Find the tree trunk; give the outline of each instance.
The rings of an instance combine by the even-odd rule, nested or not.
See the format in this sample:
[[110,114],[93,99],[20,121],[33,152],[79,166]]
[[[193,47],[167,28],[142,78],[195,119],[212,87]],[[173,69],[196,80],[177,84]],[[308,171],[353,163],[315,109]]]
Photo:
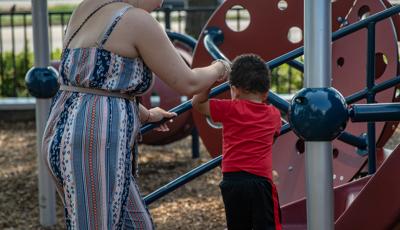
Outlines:
[[[186,28],[185,30],[186,34],[193,36],[194,38],[198,38],[199,35],[204,26],[208,20],[212,13],[212,11],[202,11],[198,12],[188,12],[186,18]],[[216,8],[219,4],[219,0],[188,0],[188,6],[189,8],[196,7],[212,7]]]

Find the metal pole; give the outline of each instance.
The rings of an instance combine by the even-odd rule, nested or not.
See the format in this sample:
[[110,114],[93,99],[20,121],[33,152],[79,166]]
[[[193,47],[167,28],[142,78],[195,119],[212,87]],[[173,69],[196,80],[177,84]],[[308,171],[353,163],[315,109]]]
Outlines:
[[[332,52],[331,43],[331,1],[315,0],[305,0],[304,25],[304,35],[305,75],[304,87],[309,88],[323,88],[331,86],[331,56]],[[323,229],[330,230],[334,230],[333,213],[333,190],[332,155],[332,146],[331,142],[306,142],[306,158],[305,156],[307,195],[307,221],[308,229],[317,230]]]
[[[368,26],[367,55],[367,87],[368,91],[367,98],[367,103],[375,103],[375,94],[372,90],[375,85],[375,39],[376,41],[375,34],[375,22],[368,23]],[[368,140],[368,172],[370,175],[376,173],[376,147],[375,145],[376,141],[375,137],[376,133],[376,128],[374,122],[368,122],[367,126]]]
[[200,150],[199,135],[198,131],[196,127],[194,127],[192,131],[192,159],[196,159],[199,158],[200,154]]
[[[50,99],[42,99],[36,98],[36,118],[37,140],[38,166],[39,194],[40,222],[42,226],[51,226],[56,224],[55,197],[55,188],[48,172],[45,168],[43,156],[41,153],[41,144],[44,130],[50,106]],[[34,53],[35,57],[34,66],[41,68],[48,67],[50,63],[49,54],[48,25],[48,21],[47,0],[32,0],[33,37]]]
[[15,30],[14,19],[15,15],[16,5],[14,4],[11,9],[10,16],[11,35],[12,51],[11,50],[12,57],[13,75],[13,91],[12,93],[13,97],[17,97],[17,73],[16,60],[15,41]]
[[166,30],[170,30],[171,28],[171,16],[172,6],[170,5],[168,5],[164,7],[165,21],[165,26]]

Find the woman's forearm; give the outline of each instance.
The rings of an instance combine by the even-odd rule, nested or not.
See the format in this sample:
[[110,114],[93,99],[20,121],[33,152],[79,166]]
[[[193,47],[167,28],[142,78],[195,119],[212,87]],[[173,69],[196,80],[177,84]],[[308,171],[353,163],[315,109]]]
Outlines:
[[191,80],[188,85],[189,95],[199,94],[207,88],[211,87],[217,80],[224,78],[225,71],[225,67],[219,62],[217,62],[212,65],[206,67],[198,68],[193,69],[192,72]]

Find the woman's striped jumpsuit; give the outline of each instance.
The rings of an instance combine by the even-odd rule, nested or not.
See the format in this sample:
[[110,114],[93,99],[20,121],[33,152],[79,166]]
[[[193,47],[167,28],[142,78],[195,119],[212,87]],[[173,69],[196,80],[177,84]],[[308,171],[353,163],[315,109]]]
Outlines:
[[[64,91],[59,91],[53,100],[51,110],[45,131],[42,146],[44,157],[64,204],[67,229],[153,229],[152,220],[140,196],[132,174],[132,147],[140,127],[137,104],[133,101],[116,97],[101,96],[93,94]],[[103,48],[109,36],[125,12],[129,11],[130,5],[122,9],[112,18],[111,22],[99,40],[97,47],[87,48],[68,48],[68,42],[62,56],[60,67],[60,84],[65,85],[99,89],[109,91],[120,92],[130,95],[138,95],[143,93],[151,87],[152,79],[152,73],[140,58],[132,59],[115,54]]]

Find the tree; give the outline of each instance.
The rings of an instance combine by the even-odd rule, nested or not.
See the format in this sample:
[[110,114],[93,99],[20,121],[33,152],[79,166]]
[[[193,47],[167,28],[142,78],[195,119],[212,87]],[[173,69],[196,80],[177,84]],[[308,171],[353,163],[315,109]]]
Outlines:
[[[186,27],[185,32],[190,35],[196,38],[198,38],[199,34],[211,15],[213,11],[209,10],[211,11],[188,12],[187,11],[186,22]],[[190,8],[195,7],[200,7],[204,8],[209,7],[214,9],[218,6],[220,1],[216,0],[187,0],[189,9]]]

